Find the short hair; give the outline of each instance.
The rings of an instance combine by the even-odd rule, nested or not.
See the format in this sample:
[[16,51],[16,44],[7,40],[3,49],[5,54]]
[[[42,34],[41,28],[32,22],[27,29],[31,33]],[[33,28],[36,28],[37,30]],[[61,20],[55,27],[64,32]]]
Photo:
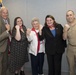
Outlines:
[[3,10],[7,10],[8,13],[8,9],[4,6],[3,5],[0,9],[0,16]]
[[73,10],[68,10],[66,13],[66,14],[70,11],[74,14],[75,14]]
[[38,18],[36,17],[34,17],[31,22],[31,25],[34,21],[38,21],[36,22],[40,23]]

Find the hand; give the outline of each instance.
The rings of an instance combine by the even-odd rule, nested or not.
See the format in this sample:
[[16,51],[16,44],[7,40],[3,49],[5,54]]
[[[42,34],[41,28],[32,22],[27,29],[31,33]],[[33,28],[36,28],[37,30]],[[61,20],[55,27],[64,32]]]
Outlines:
[[26,32],[28,36],[29,34],[30,36],[31,30],[29,27]]
[[43,27],[42,25],[39,25],[39,31],[41,31]]
[[64,27],[64,32],[69,30],[70,27],[67,23]]
[[64,25],[68,28],[70,28],[70,26],[68,24]]
[[16,30],[19,30],[21,28],[19,27],[21,26],[17,25],[15,26]]
[[10,32],[10,26],[11,25],[7,24],[5,26],[8,32],[9,30]]
[[41,35],[42,34],[42,30],[43,26],[41,25],[39,25],[39,34]]

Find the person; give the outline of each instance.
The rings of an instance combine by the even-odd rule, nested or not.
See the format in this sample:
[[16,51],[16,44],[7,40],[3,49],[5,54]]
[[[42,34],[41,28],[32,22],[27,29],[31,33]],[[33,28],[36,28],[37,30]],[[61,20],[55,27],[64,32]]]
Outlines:
[[[9,46],[8,43],[8,39],[10,35],[9,30],[10,32],[10,24],[8,14],[8,9],[7,8],[3,6],[2,8],[1,6],[0,13],[0,75],[6,75],[6,73],[8,65],[8,50]],[[5,22],[6,20],[7,22],[8,23]]]
[[48,75],[61,75],[61,64],[62,56],[65,50],[66,43],[63,39],[63,35],[62,37],[63,33],[63,29],[62,25],[57,23],[55,20],[55,18],[51,15],[47,15],[45,19],[45,24],[42,30],[39,31],[39,36],[40,40],[46,39],[45,40],[45,52],[47,56],[48,68]]
[[32,29],[30,30],[31,29],[27,29],[27,37],[29,42],[30,40],[29,49],[29,50],[31,61],[32,75],[44,75],[43,72],[44,56],[45,54],[45,44],[44,46],[45,42],[44,40],[42,41],[40,41],[38,37],[39,27],[43,28],[42,27],[42,26],[39,21],[39,19],[35,17],[36,18],[33,18],[31,23],[32,25]]
[[70,71],[69,75],[75,75],[75,68],[76,54],[76,20],[74,11],[70,10],[69,9],[66,13],[66,16],[67,24],[64,25],[64,31],[63,29],[64,34],[63,32],[63,38],[64,40],[68,40],[67,51],[67,58],[69,65]]
[[14,20],[14,26],[12,30],[12,37],[11,42],[10,55],[10,61],[9,66],[10,64],[9,69],[9,70],[11,73],[15,73],[15,75],[18,75],[20,69],[20,75],[26,75],[24,74],[23,65],[30,60],[28,58],[28,53],[27,49],[28,45],[28,41],[26,37],[26,32],[27,30],[23,23],[23,21],[20,17],[16,17]]

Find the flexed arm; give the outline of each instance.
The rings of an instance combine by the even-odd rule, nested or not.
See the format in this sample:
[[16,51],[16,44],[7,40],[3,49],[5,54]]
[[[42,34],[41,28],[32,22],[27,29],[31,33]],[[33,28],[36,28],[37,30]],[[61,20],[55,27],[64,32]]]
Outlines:
[[32,41],[33,37],[33,33],[30,28],[28,28],[26,34],[27,32],[27,37],[28,41]]
[[20,41],[21,38],[20,29],[19,25],[16,25],[15,28],[16,28],[16,32],[15,39],[18,41]]
[[63,32],[63,39],[66,40],[67,39],[67,35],[68,31],[70,28],[70,27],[67,23],[64,27]]
[[2,34],[1,31],[1,26],[0,29],[0,41],[4,40],[5,38],[9,37],[10,33],[9,35],[10,27],[10,25],[8,24],[4,26],[6,27],[6,29]]

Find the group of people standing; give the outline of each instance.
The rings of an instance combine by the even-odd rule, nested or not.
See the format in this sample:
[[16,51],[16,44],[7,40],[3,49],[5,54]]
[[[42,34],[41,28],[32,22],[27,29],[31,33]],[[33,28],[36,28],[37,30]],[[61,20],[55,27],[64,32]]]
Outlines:
[[[48,69],[48,75],[61,75],[61,66],[62,56],[64,52],[66,47],[67,47],[67,57],[69,65],[70,72],[69,75],[75,75],[75,69],[76,51],[76,34],[75,36],[76,28],[76,21],[74,12],[72,10],[68,10],[66,14],[66,16],[67,24],[64,25],[64,29],[62,25],[56,22],[54,17],[52,15],[48,15],[45,17],[45,21],[44,26],[41,25],[38,18],[33,18],[31,22],[32,28],[30,29],[25,26],[21,17],[16,17],[14,20],[14,25],[11,33],[10,23],[8,15],[8,11],[7,8],[3,7],[0,10],[0,75],[6,75],[6,72],[9,67],[9,69],[10,72],[16,74],[14,75],[19,75],[20,72],[20,75],[25,75],[23,67],[25,63],[29,61],[28,53],[29,51],[31,62],[32,75],[44,75],[43,71],[44,57],[46,52],[47,57]],[[68,41],[68,45],[66,44],[66,40]],[[9,39],[12,42],[10,43],[9,44]],[[9,50],[10,52],[9,57],[8,54]],[[8,60],[8,56],[9,58],[9,63]]]

